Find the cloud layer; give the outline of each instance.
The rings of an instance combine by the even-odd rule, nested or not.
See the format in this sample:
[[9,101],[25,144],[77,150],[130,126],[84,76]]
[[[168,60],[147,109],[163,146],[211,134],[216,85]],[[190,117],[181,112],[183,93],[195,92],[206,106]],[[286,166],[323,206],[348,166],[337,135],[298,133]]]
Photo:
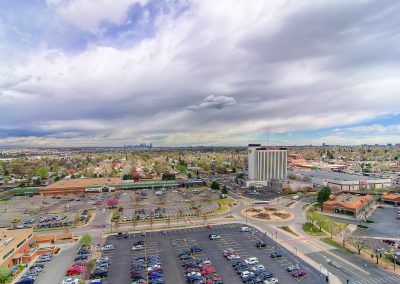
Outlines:
[[[397,1],[324,1],[320,3],[307,1],[246,1],[142,1],[126,0],[117,2],[101,0],[93,8],[90,0],[49,0],[31,10],[43,15],[44,19],[33,17],[28,24],[18,18],[18,7],[10,1],[0,8],[7,9],[9,17],[0,16],[0,81],[0,144],[15,144],[60,146],[65,145],[119,145],[151,141],[156,145],[187,145],[212,144],[243,145],[254,140],[265,140],[267,131],[280,144],[306,144],[323,142],[349,144],[376,142],[393,143],[400,141],[398,131],[390,135],[374,132],[360,136],[350,129],[368,127],[378,123],[381,117],[398,117],[400,83],[399,79],[400,7]],[[12,30],[20,35],[19,39],[9,37]],[[348,129],[346,131],[331,132],[335,129]]]

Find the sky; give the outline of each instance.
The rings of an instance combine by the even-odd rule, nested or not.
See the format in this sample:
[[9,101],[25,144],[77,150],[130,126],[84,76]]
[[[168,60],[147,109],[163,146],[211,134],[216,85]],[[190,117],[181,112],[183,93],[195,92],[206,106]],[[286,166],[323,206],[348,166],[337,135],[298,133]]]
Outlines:
[[0,146],[122,146],[126,144],[152,143],[157,146],[242,145],[255,142],[273,145],[303,145],[340,144],[344,145],[400,143],[400,2],[396,0],[326,0],[322,1],[298,0],[222,0],[218,1],[206,0],[1,0],[0,5]]

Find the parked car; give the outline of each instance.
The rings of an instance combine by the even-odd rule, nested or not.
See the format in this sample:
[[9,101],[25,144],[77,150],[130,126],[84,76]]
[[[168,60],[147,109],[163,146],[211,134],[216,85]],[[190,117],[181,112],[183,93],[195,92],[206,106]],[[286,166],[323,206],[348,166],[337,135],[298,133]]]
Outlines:
[[117,237],[119,239],[125,238],[129,238],[129,233],[127,232],[118,232]]
[[264,280],[263,284],[275,284],[279,283],[278,279],[274,277]]
[[191,250],[192,253],[199,252],[200,252],[204,249],[202,247],[198,246],[193,246],[192,245]]
[[69,268],[66,273],[67,276],[75,275],[79,275],[79,274],[83,273],[84,269],[84,267],[80,266],[73,266]]
[[258,264],[258,259],[255,257],[251,257],[247,259],[244,261],[245,263],[251,265]]
[[260,242],[257,242],[255,246],[258,248],[266,247],[268,245],[264,242],[258,241]]
[[77,278],[66,278],[68,279],[64,279],[62,282],[62,284],[77,284],[79,283],[79,279]]
[[114,246],[112,245],[106,245],[102,247],[101,248],[100,250],[104,252],[108,251],[106,252],[112,251],[114,250]]
[[87,254],[85,255],[79,255],[76,257],[75,257],[74,261],[85,260],[86,260],[88,259],[88,255]]
[[235,260],[239,260],[240,258],[240,256],[235,254],[233,254],[228,256],[227,255],[227,259],[231,261]]
[[142,245],[133,245],[131,250],[134,251],[143,250],[144,248],[144,246]]
[[292,266],[288,266],[287,269],[288,272],[293,272],[300,269],[301,268],[297,265],[290,265]]
[[221,239],[221,236],[216,234],[210,234],[209,237],[210,240]]
[[103,278],[108,276],[108,270],[103,270],[95,269],[91,274],[91,279],[99,278]]
[[283,256],[280,252],[272,252],[270,256],[273,258],[279,258]]
[[36,281],[30,278],[23,278],[21,279],[17,282],[14,284],[32,284]]
[[242,226],[240,232],[251,232],[251,228],[246,226],[243,227]]
[[292,273],[292,276],[297,277],[299,277],[306,276],[307,272],[305,270],[301,269],[302,270],[298,270]]

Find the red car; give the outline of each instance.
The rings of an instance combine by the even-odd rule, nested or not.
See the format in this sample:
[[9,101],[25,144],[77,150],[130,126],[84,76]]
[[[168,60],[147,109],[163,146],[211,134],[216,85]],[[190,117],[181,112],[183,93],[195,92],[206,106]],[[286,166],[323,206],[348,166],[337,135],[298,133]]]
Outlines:
[[229,257],[228,256],[236,254],[236,251],[232,249],[227,249],[229,250],[224,250],[223,256],[225,257]]
[[201,275],[203,276],[216,273],[216,270],[215,269],[211,267],[212,268],[205,269],[201,271]]
[[377,208],[384,209],[384,206],[382,205],[378,205]]
[[306,276],[307,272],[304,270],[300,270],[302,269],[298,270],[292,273],[292,276],[297,277]]
[[82,266],[73,266],[67,270],[66,274],[67,276],[74,275],[78,275],[82,273],[83,273],[84,269],[84,267]]

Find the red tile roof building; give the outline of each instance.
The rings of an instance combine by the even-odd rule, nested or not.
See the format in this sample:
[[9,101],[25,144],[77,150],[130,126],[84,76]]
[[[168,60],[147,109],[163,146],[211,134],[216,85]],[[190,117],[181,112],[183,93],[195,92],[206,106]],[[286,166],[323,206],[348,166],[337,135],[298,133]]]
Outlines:
[[341,192],[330,196],[329,200],[325,201],[323,204],[323,212],[339,214],[350,216],[356,218],[360,217],[361,213],[366,210],[372,205],[373,201],[372,196],[368,195],[363,195],[347,192]]

